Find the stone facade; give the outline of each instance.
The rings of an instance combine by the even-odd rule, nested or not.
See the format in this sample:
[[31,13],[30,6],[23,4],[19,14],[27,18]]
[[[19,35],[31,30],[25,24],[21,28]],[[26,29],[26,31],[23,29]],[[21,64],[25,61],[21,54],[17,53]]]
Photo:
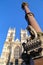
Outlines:
[[20,40],[18,39],[15,40],[15,29],[11,29],[11,27],[8,31],[7,37],[5,42],[4,45],[1,56],[0,61],[0,65],[7,65],[12,62],[14,65],[15,65],[14,61],[16,61],[14,60],[19,58],[19,64],[22,63],[20,61],[22,61],[20,57],[23,50],[22,47],[22,43],[27,40],[25,39],[28,35],[27,34],[27,30],[21,30],[21,34],[20,32],[21,36],[21,39]]
[[[24,65],[26,63],[22,64],[23,60],[22,58],[21,60],[21,55],[24,51],[24,49],[22,45],[23,42],[28,43],[29,43],[31,46],[32,42],[30,44],[30,41],[33,41],[28,39],[31,37],[27,35],[29,34],[28,33],[27,30],[22,30],[21,28],[20,36],[21,34],[20,39],[21,40],[17,39],[15,41],[15,29],[11,29],[11,27],[8,31],[8,32],[4,45],[0,59],[0,65],[22,65],[20,64]],[[42,34],[40,37],[41,41],[43,38]],[[42,50],[40,57],[42,55],[43,57],[43,52]],[[43,48],[43,40],[42,43],[41,47]],[[27,42],[27,38],[29,41],[29,42]],[[33,42],[35,42],[34,39]],[[35,48],[35,50],[36,50],[36,49]]]

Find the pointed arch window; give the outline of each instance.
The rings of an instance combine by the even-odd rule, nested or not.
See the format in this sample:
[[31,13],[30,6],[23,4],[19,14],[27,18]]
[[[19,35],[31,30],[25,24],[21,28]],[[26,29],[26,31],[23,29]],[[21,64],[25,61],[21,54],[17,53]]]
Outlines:
[[19,46],[17,46],[16,48],[15,46],[14,53],[14,58],[17,59],[20,57],[20,53],[21,51]]

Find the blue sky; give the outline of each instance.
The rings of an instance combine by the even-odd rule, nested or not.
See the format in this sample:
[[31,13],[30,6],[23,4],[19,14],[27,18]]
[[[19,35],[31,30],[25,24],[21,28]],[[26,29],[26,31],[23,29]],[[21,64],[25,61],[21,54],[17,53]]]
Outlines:
[[30,10],[34,13],[35,17],[39,24],[43,32],[43,0],[0,0],[0,54],[1,54],[4,43],[7,35],[8,30],[10,27],[13,28],[15,27],[16,31],[16,38],[20,38],[20,31],[21,27],[23,29],[25,29],[27,25],[27,23],[25,19],[25,14],[21,7],[22,2],[27,2],[29,5]]

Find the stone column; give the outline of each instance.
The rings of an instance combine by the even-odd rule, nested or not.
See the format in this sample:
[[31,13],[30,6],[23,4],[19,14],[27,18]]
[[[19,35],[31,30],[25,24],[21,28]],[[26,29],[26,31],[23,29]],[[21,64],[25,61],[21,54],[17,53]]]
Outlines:
[[27,21],[28,19],[28,24],[30,24],[36,31],[37,32],[41,32],[41,30],[36,20],[35,19],[33,14],[28,7],[28,4],[24,2],[22,4],[22,9],[25,10],[26,16]]

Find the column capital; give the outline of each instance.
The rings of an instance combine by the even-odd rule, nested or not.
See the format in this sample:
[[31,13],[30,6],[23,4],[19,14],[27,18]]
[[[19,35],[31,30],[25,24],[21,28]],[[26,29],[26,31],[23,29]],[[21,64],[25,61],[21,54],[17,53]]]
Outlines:
[[28,3],[24,2],[22,4],[22,8],[23,10],[25,6],[28,6]]

